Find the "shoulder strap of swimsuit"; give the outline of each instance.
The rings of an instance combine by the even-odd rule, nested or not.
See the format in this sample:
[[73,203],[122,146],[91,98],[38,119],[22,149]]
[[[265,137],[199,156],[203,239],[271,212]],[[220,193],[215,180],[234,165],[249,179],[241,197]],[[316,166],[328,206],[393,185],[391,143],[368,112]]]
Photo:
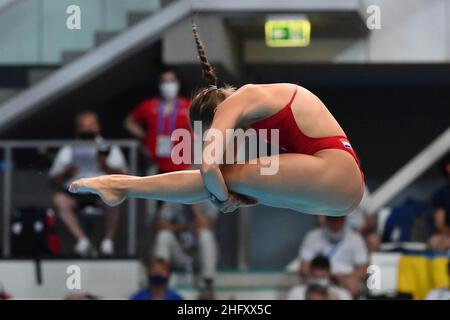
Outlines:
[[289,102],[287,106],[290,106],[295,98],[296,96],[297,91],[298,87],[296,84],[295,89],[295,91]]

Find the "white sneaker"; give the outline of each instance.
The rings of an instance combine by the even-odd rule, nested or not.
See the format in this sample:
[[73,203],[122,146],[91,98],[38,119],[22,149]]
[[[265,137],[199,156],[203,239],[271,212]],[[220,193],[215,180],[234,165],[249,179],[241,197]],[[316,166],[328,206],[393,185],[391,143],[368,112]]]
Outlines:
[[86,257],[90,254],[91,248],[92,247],[90,242],[88,239],[84,238],[79,240],[78,241],[76,244],[74,249],[76,253],[82,257]]
[[112,240],[110,239],[105,239],[101,242],[100,249],[101,253],[106,256],[110,256],[114,255],[114,244]]

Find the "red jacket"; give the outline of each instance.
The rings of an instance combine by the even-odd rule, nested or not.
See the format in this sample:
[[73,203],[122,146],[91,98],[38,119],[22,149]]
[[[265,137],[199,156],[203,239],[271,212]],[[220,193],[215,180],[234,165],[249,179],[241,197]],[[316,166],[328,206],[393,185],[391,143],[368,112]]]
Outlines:
[[[185,170],[190,168],[190,164],[173,164],[171,157],[159,157],[156,153],[160,107],[161,98],[150,98],[142,102],[132,111],[131,115],[135,121],[146,127],[147,134],[145,143],[148,151],[160,171],[168,172],[173,171]],[[191,132],[189,117],[189,109],[190,101],[182,97],[178,97],[178,108],[175,116],[174,129],[184,128]],[[170,127],[171,114],[167,114],[164,119],[164,126],[162,134],[170,136],[172,133]],[[177,144],[175,142],[172,147]]]

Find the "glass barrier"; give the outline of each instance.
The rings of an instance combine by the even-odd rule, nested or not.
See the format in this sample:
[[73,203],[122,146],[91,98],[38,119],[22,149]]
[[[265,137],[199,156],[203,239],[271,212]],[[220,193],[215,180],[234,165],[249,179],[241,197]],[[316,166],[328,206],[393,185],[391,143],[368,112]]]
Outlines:
[[[79,0],[75,1],[67,0],[0,0],[0,42],[2,46],[0,53],[0,65],[58,65],[63,63],[63,52],[82,52],[87,51],[94,47],[99,33],[118,32],[122,31],[132,24],[134,19],[140,18],[135,16],[150,14],[161,8],[161,0]],[[80,15],[80,29],[69,29],[67,23],[72,13],[70,7],[75,4],[79,7]]]

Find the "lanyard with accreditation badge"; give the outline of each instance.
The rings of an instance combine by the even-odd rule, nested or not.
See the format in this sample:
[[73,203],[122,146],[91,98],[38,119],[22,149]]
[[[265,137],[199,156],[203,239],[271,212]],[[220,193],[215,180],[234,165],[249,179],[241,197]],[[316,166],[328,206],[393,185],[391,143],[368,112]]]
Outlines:
[[329,260],[330,259],[331,261],[331,259],[336,253],[338,249],[342,243],[343,239],[342,238],[338,240],[332,247],[329,252],[327,256]]
[[334,243],[326,256],[329,260],[331,260],[333,256],[334,256],[341,245],[344,239],[345,235],[345,233]]
[[165,125],[164,102],[160,100],[159,107],[158,121],[157,132],[157,136],[156,153],[158,157],[170,157],[171,155],[172,143],[170,134],[174,131],[176,123],[177,112],[179,104],[178,99],[177,99],[169,119],[169,129],[168,134],[164,134]]

